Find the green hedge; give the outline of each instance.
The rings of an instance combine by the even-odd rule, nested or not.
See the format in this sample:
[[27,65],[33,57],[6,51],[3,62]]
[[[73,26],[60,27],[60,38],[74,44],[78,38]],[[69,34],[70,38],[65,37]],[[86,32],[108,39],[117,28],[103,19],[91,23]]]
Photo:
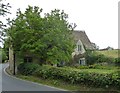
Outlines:
[[120,66],[120,57],[116,58],[115,57],[114,63],[115,61],[116,66]]
[[[39,77],[41,77],[45,79],[47,78],[60,79],[67,82],[74,84],[83,84],[96,87],[115,87],[120,89],[120,74],[118,72],[109,74],[105,74],[95,73],[94,72],[90,73],[86,71],[78,70],[69,69],[68,67],[68,70],[66,66],[65,68],[63,67],[54,67],[43,65],[45,66],[37,66],[32,64],[28,64],[29,63],[25,64],[21,64],[18,70],[20,70],[18,71],[25,75],[33,75]],[[34,68],[31,68],[32,67]]]
[[3,63],[7,60],[7,56],[4,50],[2,49],[0,49],[0,56],[2,59],[2,63]]
[[24,75],[32,75],[39,67],[39,65],[38,64],[30,63],[23,63],[19,65],[18,68],[18,72]]

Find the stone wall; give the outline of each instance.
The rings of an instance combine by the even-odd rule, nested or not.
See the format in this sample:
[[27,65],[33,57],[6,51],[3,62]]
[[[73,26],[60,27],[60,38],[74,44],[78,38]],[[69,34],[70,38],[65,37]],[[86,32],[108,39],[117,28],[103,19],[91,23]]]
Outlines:
[[13,62],[14,60],[13,55],[13,51],[11,47],[9,47],[9,67],[12,72],[13,72]]

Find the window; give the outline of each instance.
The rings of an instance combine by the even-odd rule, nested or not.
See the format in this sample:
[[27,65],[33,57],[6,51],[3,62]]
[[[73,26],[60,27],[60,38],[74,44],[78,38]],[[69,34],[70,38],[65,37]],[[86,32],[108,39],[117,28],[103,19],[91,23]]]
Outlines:
[[78,45],[78,51],[81,51],[81,45]]
[[81,65],[85,65],[85,60],[81,59],[79,61],[80,66]]

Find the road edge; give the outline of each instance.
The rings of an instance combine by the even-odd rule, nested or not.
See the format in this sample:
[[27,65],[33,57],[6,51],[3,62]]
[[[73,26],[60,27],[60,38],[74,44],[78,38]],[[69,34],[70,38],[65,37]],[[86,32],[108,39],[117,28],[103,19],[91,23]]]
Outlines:
[[62,91],[70,91],[68,90],[67,90],[55,87],[42,84],[35,82],[27,80],[21,79],[22,78],[18,78],[15,76],[9,75],[7,71],[5,70],[9,67],[8,66],[3,69],[3,70],[6,75],[10,77],[14,78],[18,80],[27,82],[38,85],[46,86],[47,87],[56,89]]

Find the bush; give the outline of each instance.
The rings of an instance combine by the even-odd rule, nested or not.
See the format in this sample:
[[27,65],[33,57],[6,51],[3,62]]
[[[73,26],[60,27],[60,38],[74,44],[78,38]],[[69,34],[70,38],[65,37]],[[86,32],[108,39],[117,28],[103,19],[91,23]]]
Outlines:
[[115,58],[114,61],[116,65],[116,66],[120,66],[120,56],[119,58]]
[[117,67],[108,65],[99,64],[95,64],[93,65],[89,65],[88,68],[97,69],[105,69],[109,70],[112,69],[117,69]]
[[97,58],[96,54],[91,52],[92,51],[87,51],[85,55],[85,58],[88,65],[94,65],[92,64],[96,63]]
[[104,62],[110,63],[114,63],[114,58],[108,57],[106,57],[106,56],[102,54],[97,54],[96,52],[92,52],[88,51],[90,52],[86,52],[86,56],[85,56],[87,64],[90,65],[92,65],[96,63],[106,63]]
[[89,66],[78,65],[80,66],[75,66],[75,68],[80,69],[89,69]]
[[32,75],[40,66],[38,64],[30,63],[21,63],[18,67],[18,72],[24,75]]
[[4,50],[2,49],[0,49],[0,55],[2,58],[2,63],[6,62],[4,61],[7,60],[7,56]]

